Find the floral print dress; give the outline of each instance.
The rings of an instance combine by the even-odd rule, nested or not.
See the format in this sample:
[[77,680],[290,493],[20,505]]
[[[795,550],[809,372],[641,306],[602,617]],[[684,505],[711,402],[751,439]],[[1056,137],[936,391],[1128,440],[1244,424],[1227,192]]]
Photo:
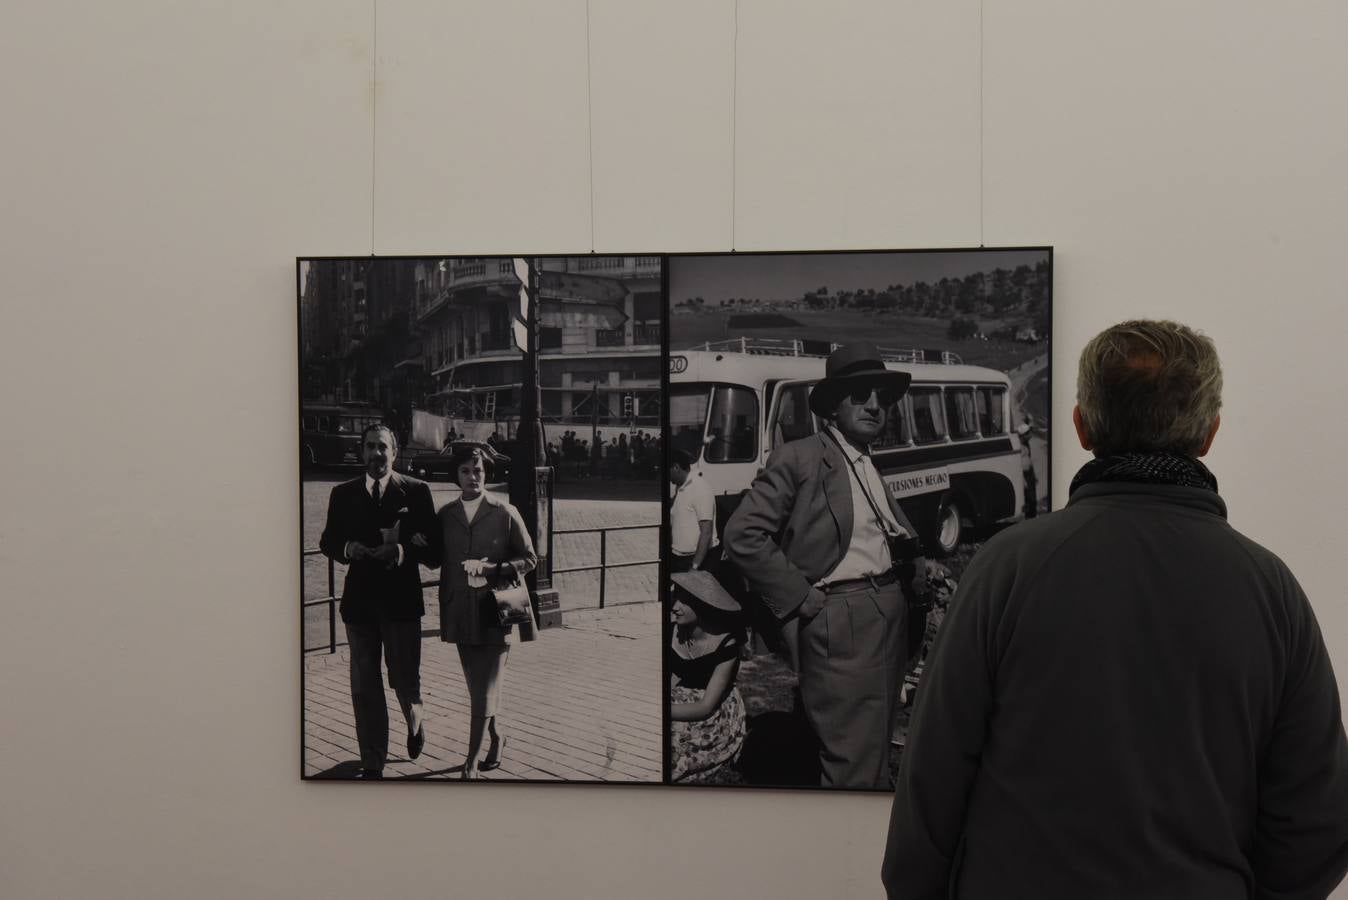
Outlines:
[[[678,783],[703,783],[713,780],[717,772],[738,760],[746,732],[746,715],[744,703],[738,689],[732,686],[715,711],[706,719],[695,721],[676,721],[670,723],[671,756],[672,760],[671,780]],[[712,675],[720,663],[738,658],[739,644],[727,634],[712,652],[690,658],[682,656],[672,644],[668,649],[669,669],[676,679],[670,698],[671,704],[698,702],[702,699]]]

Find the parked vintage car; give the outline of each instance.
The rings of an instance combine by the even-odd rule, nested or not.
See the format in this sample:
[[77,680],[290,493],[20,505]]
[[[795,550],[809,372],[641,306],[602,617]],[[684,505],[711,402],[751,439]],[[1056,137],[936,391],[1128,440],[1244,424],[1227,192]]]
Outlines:
[[[425,448],[407,447],[400,451],[394,463],[394,470],[427,481],[455,481],[455,474],[451,467],[450,447],[437,450]],[[507,481],[508,476],[508,462],[499,462],[493,468],[491,482],[496,483]]]

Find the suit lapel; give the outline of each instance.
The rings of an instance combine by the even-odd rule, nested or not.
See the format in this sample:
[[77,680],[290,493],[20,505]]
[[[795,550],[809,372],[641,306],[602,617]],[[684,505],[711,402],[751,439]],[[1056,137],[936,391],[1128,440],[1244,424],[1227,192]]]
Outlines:
[[450,503],[446,506],[450,518],[454,520],[466,530],[469,528],[468,523],[462,500],[458,499]]
[[853,513],[850,481],[845,467],[846,463],[841,451],[829,436],[821,433],[818,438],[822,445],[820,475],[824,488],[824,494],[838,534],[840,548],[843,553],[851,543]]
[[354,484],[354,492],[358,497],[360,508],[365,516],[371,519],[377,518],[379,507],[375,505],[372,497],[365,483],[365,477],[363,474]]
[[401,505],[405,496],[405,489],[401,479],[397,474],[391,474],[385,495],[381,500],[381,508],[387,511],[396,511]]

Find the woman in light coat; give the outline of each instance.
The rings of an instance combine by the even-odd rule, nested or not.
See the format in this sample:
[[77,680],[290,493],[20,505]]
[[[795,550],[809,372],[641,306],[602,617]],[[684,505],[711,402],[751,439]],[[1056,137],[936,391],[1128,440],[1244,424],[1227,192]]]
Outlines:
[[[501,688],[510,647],[516,640],[529,641],[537,636],[532,622],[521,625],[517,636],[512,626],[500,626],[492,589],[523,577],[537,565],[537,555],[520,513],[509,503],[484,489],[491,464],[500,457],[487,445],[464,441],[453,448],[451,466],[462,492],[460,498],[445,505],[438,513],[443,553],[439,591],[441,640],[456,644],[469,694],[471,715],[468,748],[461,777],[466,780],[477,779],[478,772],[499,768],[507,740],[497,728]],[[483,740],[489,734],[491,743],[484,759],[479,763]]]

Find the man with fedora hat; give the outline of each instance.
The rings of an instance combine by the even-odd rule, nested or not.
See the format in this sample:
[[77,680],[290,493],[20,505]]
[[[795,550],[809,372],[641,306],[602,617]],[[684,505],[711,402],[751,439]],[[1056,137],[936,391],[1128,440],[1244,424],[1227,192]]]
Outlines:
[[724,545],[730,557],[782,627],[784,643],[796,660],[803,711],[818,740],[823,786],[889,789],[888,753],[904,668],[908,598],[923,587],[925,571],[914,529],[886,487],[870,458],[869,445],[884,429],[889,408],[905,392],[912,377],[886,368],[876,346],[862,341],[835,349],[826,362],[826,377],[811,389],[810,410],[828,423],[822,431],[778,447],[726,525]]

